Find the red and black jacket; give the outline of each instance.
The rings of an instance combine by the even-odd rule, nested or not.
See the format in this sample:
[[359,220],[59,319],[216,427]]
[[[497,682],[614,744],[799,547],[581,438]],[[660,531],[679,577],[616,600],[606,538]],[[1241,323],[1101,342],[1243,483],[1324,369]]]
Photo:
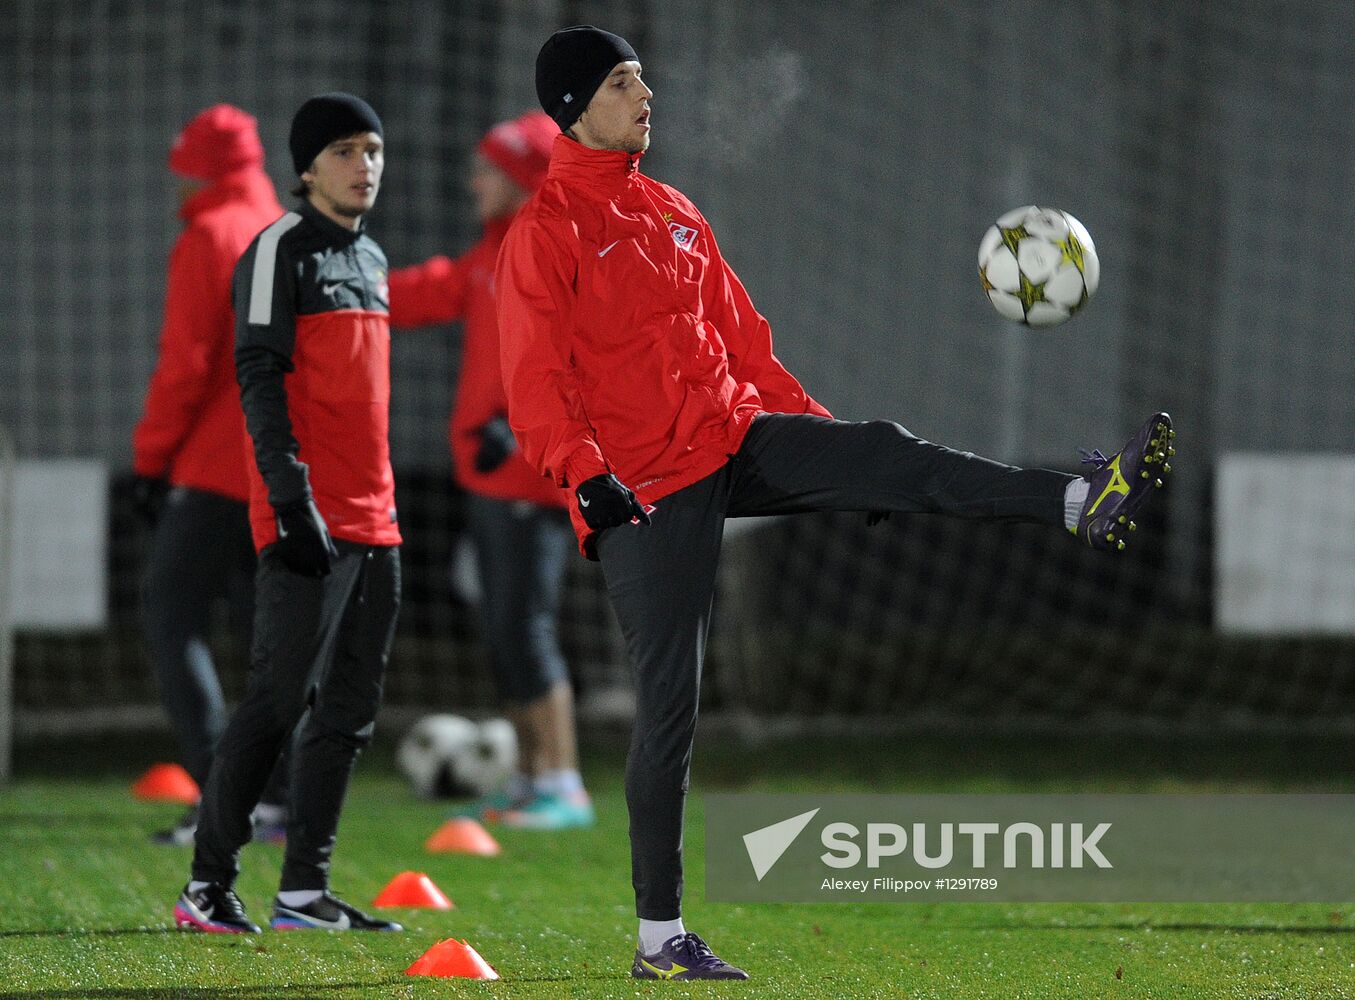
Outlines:
[[361,231],[348,231],[305,202],[256,236],[235,269],[234,300],[237,318],[235,360],[243,407],[255,461],[250,464],[250,517],[256,548],[262,549],[276,539],[274,509],[312,496],[332,536],[364,545],[399,545],[388,435],[390,383],[387,260],[381,248]]

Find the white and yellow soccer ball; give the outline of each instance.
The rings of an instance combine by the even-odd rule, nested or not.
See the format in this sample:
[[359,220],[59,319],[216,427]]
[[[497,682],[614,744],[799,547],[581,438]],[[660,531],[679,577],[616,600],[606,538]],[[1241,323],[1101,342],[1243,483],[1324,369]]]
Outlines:
[[1032,205],[1005,212],[985,234],[979,246],[978,265],[984,291],[998,312],[1006,318],[1035,328],[1060,324],[1077,312],[1098,289],[1100,270],[1095,247],[1088,231],[1074,216],[1056,209]]

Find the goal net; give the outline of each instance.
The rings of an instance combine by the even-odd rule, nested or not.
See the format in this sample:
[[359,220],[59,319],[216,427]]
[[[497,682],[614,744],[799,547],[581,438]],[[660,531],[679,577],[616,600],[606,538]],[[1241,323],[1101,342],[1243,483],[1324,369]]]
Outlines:
[[[153,363],[166,259],[175,231],[168,142],[197,109],[227,100],[257,115],[278,189],[291,186],[284,138],[292,112],[310,94],[340,88],[367,96],[387,125],[388,165],[372,230],[396,266],[468,247],[477,235],[465,182],[467,156],[489,125],[534,105],[532,62],[542,39],[564,23],[595,22],[625,35],[641,54],[654,97],[654,146],[643,169],[687,192],[711,220],[726,255],[773,326],[779,357],[841,419],[893,418],[924,437],[1015,464],[1077,469],[1077,447],[1116,449],[1153,410],[1171,410],[1179,429],[1177,471],[1125,554],[1089,553],[1057,531],[902,516],[869,530],[860,515],[809,515],[739,526],[726,543],[706,686],[711,709],[797,719],[878,717],[909,725],[1348,730],[1355,724],[1355,498],[1349,403],[1355,287],[1339,275],[1339,252],[1354,221],[1355,71],[1355,7],[1338,3],[1163,5],[1141,0],[1062,4],[620,2],[304,2],[93,6],[18,0],[1,24],[0,86],[11,127],[10,237],[0,243],[0,307],[9,328],[0,357],[0,422],[12,428],[21,460],[93,456],[112,471],[107,625],[94,632],[19,631],[13,694],[20,721],[74,713],[91,724],[157,699],[138,633],[138,581],[146,545],[127,504],[130,435]],[[394,337],[392,441],[405,539],[406,594],[387,701],[416,710],[488,710],[494,702],[474,613],[447,581],[463,520],[444,440],[460,340],[455,326]],[[1036,332],[1004,322],[984,300],[974,261],[980,235],[1003,211],[1032,202],[1068,210],[1091,230],[1103,267],[1099,293],[1069,324]],[[596,566],[573,566],[562,630],[584,692],[624,688],[627,671]],[[222,624],[228,691],[238,695],[244,667]]]

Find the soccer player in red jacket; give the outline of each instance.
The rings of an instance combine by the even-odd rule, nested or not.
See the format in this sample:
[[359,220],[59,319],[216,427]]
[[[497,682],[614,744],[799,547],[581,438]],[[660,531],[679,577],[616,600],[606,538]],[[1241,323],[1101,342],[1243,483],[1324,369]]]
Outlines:
[[920,440],[894,421],[839,422],[809,396],[773,353],[769,326],[720,252],[708,222],[685,195],[640,173],[638,161],[650,142],[650,92],[634,50],[620,37],[587,25],[556,31],[538,54],[535,83],[542,106],[560,126],[547,180],[510,228],[496,268],[503,369],[512,428],[527,460],[577,498],[571,513],[583,553],[602,562],[609,595],[625,636],[637,684],[637,711],[626,770],[633,880],[640,926],[632,975],[649,979],[745,979],[747,974],[722,960],[682,924],[682,817],[695,729],[702,662],[725,518],[833,510],[916,513],[1031,521],[1070,531],[1095,548],[1116,548],[1164,469],[1171,427],[1166,413],[1152,416],[1125,448],[1082,479],[1053,471],[1018,469]]
[[391,324],[397,328],[464,320],[462,360],[449,431],[456,478],[468,495],[468,526],[477,551],[485,628],[495,680],[518,738],[521,765],[505,793],[490,796],[475,805],[474,812],[513,827],[548,830],[590,825],[595,817],[578,769],[572,691],[555,624],[573,535],[566,510],[570,495],[540,475],[521,456],[508,425],[493,288],[493,271],[501,243],[516,212],[545,179],[551,148],[560,130],[545,113],[534,111],[492,127],[477,147],[469,183],[483,231],[480,241],[455,260],[440,255],[420,265],[395,270],[389,275]]
[[[226,597],[248,650],[255,564],[247,517],[248,486],[243,419],[233,365],[234,331],[230,286],[235,263],[256,234],[284,213],[263,167],[264,155],[253,116],[224,103],[199,112],[173,141],[168,166],[180,179],[180,216],[185,223],[170,256],[165,309],[158,360],[133,437],[135,491],[139,512],[153,528],[143,602],[145,632],[164,707],[179,739],[184,767],[200,786],[205,784],[214,747],[227,722],[223,695],[207,640],[214,603]],[[284,768],[279,769],[256,816],[272,829],[280,828],[286,789]],[[161,844],[190,844],[197,821],[196,806],[173,828],[153,836]]]

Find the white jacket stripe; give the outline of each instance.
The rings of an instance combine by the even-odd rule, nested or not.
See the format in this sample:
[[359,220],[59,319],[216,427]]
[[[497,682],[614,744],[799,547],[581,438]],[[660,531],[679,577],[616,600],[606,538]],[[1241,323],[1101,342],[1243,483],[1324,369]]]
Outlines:
[[251,289],[248,322],[253,325],[269,325],[271,320],[276,258],[278,243],[283,235],[303,220],[296,212],[288,212],[259,235],[251,280]]

